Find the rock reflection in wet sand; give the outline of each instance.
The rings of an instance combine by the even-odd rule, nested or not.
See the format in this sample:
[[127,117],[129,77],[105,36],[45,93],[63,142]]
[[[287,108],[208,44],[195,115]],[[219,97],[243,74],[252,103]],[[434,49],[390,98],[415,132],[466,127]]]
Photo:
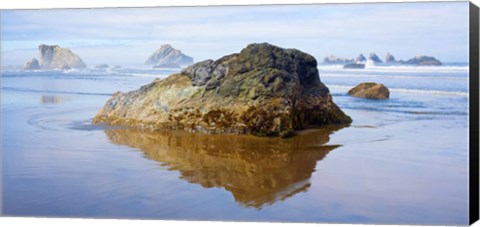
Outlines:
[[68,97],[56,96],[41,96],[41,100],[40,98],[41,104],[56,104],[61,103],[67,101],[69,101],[69,99]]
[[145,152],[147,158],[160,162],[170,170],[177,171],[181,174],[180,178],[191,183],[199,184],[206,188],[217,187],[230,191],[237,202],[246,207],[254,207],[259,209],[268,204],[272,204],[277,201],[286,199],[300,192],[307,190],[310,186],[309,180],[318,161],[323,159],[329,152],[339,146],[333,145],[325,145],[329,140],[329,135],[340,127],[331,127],[324,129],[305,131],[290,139],[272,138],[265,138],[241,135],[211,135],[176,131],[172,132],[148,132],[131,129],[113,129],[104,131],[111,142],[122,145],[127,145]]

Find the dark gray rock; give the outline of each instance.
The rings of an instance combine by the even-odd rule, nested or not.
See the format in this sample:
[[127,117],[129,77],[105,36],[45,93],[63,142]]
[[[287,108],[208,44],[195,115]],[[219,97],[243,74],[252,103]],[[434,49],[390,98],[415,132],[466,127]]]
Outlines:
[[388,52],[385,58],[385,63],[390,64],[394,64],[398,63],[394,56],[389,53]]
[[365,68],[365,64],[357,63],[351,63],[353,64],[348,64],[343,67],[345,69],[363,69]]
[[375,63],[383,63],[383,62],[374,52],[370,54],[368,60],[370,60],[374,62]]
[[427,56],[417,55],[419,56],[415,56],[415,57],[403,62],[403,64],[416,65],[442,65],[442,63],[438,60],[435,58],[431,56]]
[[360,54],[356,59],[356,61],[357,63],[362,62],[366,62],[366,60],[367,60],[363,54]]

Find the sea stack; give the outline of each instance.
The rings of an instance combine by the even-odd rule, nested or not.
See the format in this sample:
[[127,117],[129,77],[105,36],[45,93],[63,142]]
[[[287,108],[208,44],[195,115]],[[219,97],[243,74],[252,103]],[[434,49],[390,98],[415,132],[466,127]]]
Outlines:
[[160,68],[166,66],[170,67],[174,66],[178,66],[189,65],[193,63],[193,58],[184,54],[179,50],[175,49],[170,45],[168,44],[164,44],[166,45],[163,45],[148,58],[145,63],[147,65],[152,65],[156,68]]
[[23,69],[28,70],[36,70],[40,69],[40,65],[38,60],[35,58],[33,58],[31,59],[24,64]]
[[395,58],[394,56],[389,53],[388,52],[385,58],[385,63],[390,64],[394,64],[398,63]]
[[363,63],[367,61],[365,60],[367,60],[363,54],[360,54],[356,59],[356,63]]
[[57,45],[47,45],[43,44],[39,45],[40,63],[40,67],[46,69],[60,69],[81,68],[85,68],[86,65],[79,56],[74,53],[69,49],[65,48],[62,48]]
[[163,80],[158,79],[138,90],[125,93],[117,92],[111,97],[93,119],[93,123],[103,123],[111,125],[122,125],[154,130],[182,130],[212,133],[251,134],[259,136],[273,136],[286,137],[294,135],[295,131],[311,127],[321,127],[328,124],[349,124],[352,120],[333,102],[328,88],[321,82],[317,67],[317,62],[313,56],[295,49],[285,49],[266,43],[248,45],[239,53],[228,55],[216,60],[206,60],[190,66],[180,73],[171,75]]
[[383,62],[374,52],[370,54],[368,60],[370,60],[374,63],[376,64],[380,63],[384,63]]
[[442,63],[434,57],[430,56],[428,56],[418,55],[404,62],[403,63],[403,64],[418,65],[442,65]]

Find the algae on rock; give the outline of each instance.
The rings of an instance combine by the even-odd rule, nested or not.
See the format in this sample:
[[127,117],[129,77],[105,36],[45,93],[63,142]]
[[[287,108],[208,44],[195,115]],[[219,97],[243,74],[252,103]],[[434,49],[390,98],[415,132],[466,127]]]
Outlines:
[[163,80],[157,80],[137,90],[126,93],[115,93],[93,119],[93,123],[104,123],[112,125],[123,125],[158,130],[166,130],[179,129],[212,133],[252,134],[262,136],[292,136],[296,130],[329,124],[349,124],[351,120],[333,101],[328,89],[320,80],[315,57],[295,49],[285,49],[266,43],[260,44],[250,44],[239,53],[225,56],[215,61],[209,60],[193,64],[182,71]]

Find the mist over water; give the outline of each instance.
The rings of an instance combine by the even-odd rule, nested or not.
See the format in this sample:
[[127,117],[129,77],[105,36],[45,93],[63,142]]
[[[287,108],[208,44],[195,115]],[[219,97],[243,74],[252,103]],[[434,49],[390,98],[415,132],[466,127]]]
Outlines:
[[[176,72],[181,69],[149,69],[145,67],[129,67],[105,70],[36,71],[4,70],[1,78],[3,178],[3,214],[9,216],[88,217],[218,220],[399,224],[441,224],[462,225],[467,223],[468,203],[468,65],[450,65],[434,67],[375,67],[362,70],[349,70],[334,66],[319,65],[320,78],[329,88],[335,103],[353,119],[352,126],[343,128],[329,127],[301,132],[297,137],[286,139],[176,132],[155,133],[90,124],[91,119],[115,91],[126,92]],[[349,88],[366,81],[382,83],[391,89],[389,100],[366,100],[345,95]]]

